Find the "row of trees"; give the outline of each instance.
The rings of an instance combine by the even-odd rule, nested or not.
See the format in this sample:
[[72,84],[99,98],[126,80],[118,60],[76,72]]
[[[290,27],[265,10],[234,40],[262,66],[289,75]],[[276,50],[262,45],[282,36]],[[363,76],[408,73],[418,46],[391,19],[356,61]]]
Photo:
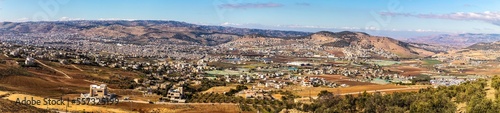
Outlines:
[[322,91],[318,94],[318,98],[313,100],[313,103],[309,104],[296,103],[293,99],[298,98],[290,92],[282,91],[276,91],[270,93],[278,93],[282,95],[281,100],[266,98],[259,99],[255,98],[245,98],[238,96],[232,96],[238,91],[248,89],[242,85],[237,87],[231,94],[205,93],[197,93],[191,96],[188,100],[188,102],[197,103],[233,103],[238,104],[243,111],[277,112],[283,109],[296,109],[309,112],[326,112],[330,113],[341,112],[353,113],[358,112],[395,113],[409,112],[440,113],[451,113],[457,111],[457,104],[465,103],[466,107],[466,112],[471,113],[490,113],[500,111],[500,93],[498,92],[500,89],[500,77],[495,77],[492,79],[491,86],[497,91],[495,95],[497,99],[493,100],[487,98],[485,87],[488,85],[485,80],[479,80],[472,82],[466,82],[459,85],[451,86],[442,86],[435,88],[431,88],[421,89],[417,92],[395,92],[391,94],[386,94],[376,93],[372,94],[364,92],[357,96],[349,95],[342,96],[326,91]]
[[467,82],[461,85],[444,87],[422,89],[417,92],[397,92],[390,94],[383,95],[379,93],[370,94],[365,92],[356,97],[351,95],[342,96],[336,95],[330,92],[323,91],[318,95],[318,99],[314,100],[314,103],[310,104],[305,104],[301,106],[297,106],[297,109],[312,112],[329,112],[327,113],[342,112],[352,113],[356,112],[397,113],[407,112],[426,113],[454,113],[457,109],[456,103],[460,103],[464,102],[467,103],[467,111],[472,113],[477,112],[484,112],[482,113],[500,111],[497,108],[495,103],[490,100],[485,99],[486,94],[484,88],[487,83],[483,79],[475,82]]
[[[500,77],[496,76],[494,76],[491,81],[491,84],[490,84],[493,89],[488,89],[491,90],[496,90],[495,94],[494,94],[496,99],[494,100],[488,99],[486,96],[485,98],[486,94],[481,94],[479,95],[477,94],[470,97],[470,101],[467,104],[467,110],[468,112],[479,113],[495,113],[499,111],[500,111]],[[473,93],[478,93],[476,92],[470,92]]]
[[248,98],[244,98],[240,96],[229,96],[224,94],[216,93],[212,93],[214,92],[210,93],[198,93],[193,95],[191,99],[188,100],[188,102],[193,103],[233,103],[238,104],[241,110],[244,111],[250,111],[271,112],[278,112],[280,111],[287,106],[289,106],[285,102],[268,98],[258,99],[254,98],[252,99]]
[[[496,76],[491,79],[491,84],[490,84],[493,89],[487,89],[490,90],[496,90],[495,96],[493,97],[497,99],[494,99],[486,97],[487,93],[483,90],[470,90],[466,91],[468,95],[466,97],[465,94],[461,97],[457,97],[457,100],[462,100],[458,98],[465,98],[467,105],[466,111],[470,113],[497,113],[500,109],[500,95],[499,91],[500,89],[500,77]],[[486,85],[486,83],[482,82],[481,85]],[[472,86],[467,86],[470,87],[474,87]],[[477,87],[479,86],[474,86]]]

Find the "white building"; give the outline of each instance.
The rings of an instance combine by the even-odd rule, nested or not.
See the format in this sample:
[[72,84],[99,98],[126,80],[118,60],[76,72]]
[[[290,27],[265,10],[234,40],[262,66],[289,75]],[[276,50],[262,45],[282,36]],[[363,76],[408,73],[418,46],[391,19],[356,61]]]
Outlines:
[[[109,98],[107,99],[115,98],[115,95],[113,94],[109,94],[109,92],[106,84],[102,84],[100,85],[90,85],[89,93],[87,94],[81,94],[81,97],[83,98]],[[95,99],[97,100],[99,99]]]
[[25,65],[28,66],[34,66],[35,64],[35,59],[31,57],[27,57],[25,61]]

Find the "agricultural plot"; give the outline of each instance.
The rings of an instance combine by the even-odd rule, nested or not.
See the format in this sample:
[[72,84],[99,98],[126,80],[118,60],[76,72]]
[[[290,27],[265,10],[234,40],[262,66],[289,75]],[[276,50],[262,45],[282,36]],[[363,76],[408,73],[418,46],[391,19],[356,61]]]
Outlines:
[[442,62],[438,60],[426,59],[424,61],[423,59],[423,64],[426,65],[433,65],[442,63]]
[[388,66],[398,64],[400,64],[400,62],[396,61],[382,60],[373,60],[370,62],[368,63],[371,63],[382,66]]
[[235,89],[236,87],[235,85],[231,86],[232,85],[228,86],[219,86],[213,87],[203,92],[204,93],[213,93],[211,92],[216,93],[221,93],[221,94],[225,92],[229,92],[231,88],[232,89]]
[[215,70],[211,71],[206,71],[207,74],[216,75],[240,75],[241,73],[237,71],[229,70]]

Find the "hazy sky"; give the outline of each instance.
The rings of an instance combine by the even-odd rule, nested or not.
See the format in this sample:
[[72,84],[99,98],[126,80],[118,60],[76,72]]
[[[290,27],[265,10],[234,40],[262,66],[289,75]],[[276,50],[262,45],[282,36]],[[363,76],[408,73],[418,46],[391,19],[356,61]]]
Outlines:
[[299,30],[304,31],[333,30],[346,30],[376,32],[381,34],[395,32],[431,33],[435,32],[458,33],[500,33],[500,1],[496,0],[0,0],[0,21],[13,21],[17,22],[46,20],[53,21],[59,20],[63,21],[70,20],[115,20],[119,19],[132,20],[173,20],[199,24],[274,29]]

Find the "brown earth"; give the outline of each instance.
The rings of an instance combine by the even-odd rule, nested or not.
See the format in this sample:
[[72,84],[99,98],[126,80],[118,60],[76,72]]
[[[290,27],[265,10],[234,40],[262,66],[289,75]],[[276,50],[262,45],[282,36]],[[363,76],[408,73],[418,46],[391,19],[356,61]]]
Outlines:
[[311,76],[309,77],[314,77],[323,78],[328,81],[334,82],[340,84],[346,84],[350,86],[369,85],[375,85],[375,84],[367,82],[352,81],[348,79],[352,79],[350,77],[346,77],[341,75],[314,75],[316,76]]
[[51,111],[43,109],[42,109],[27,105],[17,104],[15,102],[3,99],[0,99],[0,112],[5,113],[46,113]]

